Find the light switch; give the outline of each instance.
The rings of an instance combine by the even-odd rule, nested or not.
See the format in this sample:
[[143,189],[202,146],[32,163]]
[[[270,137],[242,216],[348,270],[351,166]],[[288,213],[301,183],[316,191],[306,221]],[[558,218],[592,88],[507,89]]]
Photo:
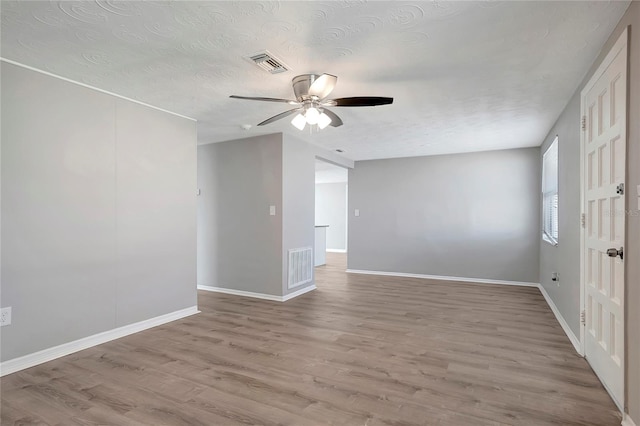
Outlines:
[[360,216],[360,212],[359,209],[355,209],[354,211],[354,215],[355,217],[359,217]]
[[275,216],[276,214],[276,206],[274,205],[270,205],[269,212],[269,213],[271,216]]

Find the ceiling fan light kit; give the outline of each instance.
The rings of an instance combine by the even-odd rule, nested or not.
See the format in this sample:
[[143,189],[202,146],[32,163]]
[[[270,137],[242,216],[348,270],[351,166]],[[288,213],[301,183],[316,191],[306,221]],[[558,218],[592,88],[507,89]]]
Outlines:
[[313,125],[317,124],[319,119],[320,113],[317,108],[316,108],[312,106],[306,110],[305,114],[306,120],[308,124]]
[[305,128],[306,124],[306,120],[305,116],[299,113],[298,113],[291,122],[292,125],[302,131]]
[[330,117],[326,114],[323,111],[318,118],[318,122],[317,124],[320,129],[323,129],[327,127],[332,121]]
[[323,111],[321,112],[317,109],[311,106],[308,110],[303,113],[298,113],[291,122],[293,126],[302,131],[305,127],[307,123],[312,126],[315,125],[321,130],[325,128],[332,123],[332,119]]
[[230,98],[239,99],[286,103],[298,107],[273,116],[257,125],[262,126],[297,113],[290,124],[302,131],[307,124],[323,129],[330,125],[335,128],[340,126],[344,123],[337,115],[327,108],[328,106],[347,107],[357,107],[393,104],[393,98],[383,97],[354,97],[331,99],[327,100],[326,97],[331,93],[337,82],[337,77],[327,73],[319,75],[315,74],[305,74],[297,76],[292,79],[292,85],[296,100],[261,97],[250,97],[231,95]]

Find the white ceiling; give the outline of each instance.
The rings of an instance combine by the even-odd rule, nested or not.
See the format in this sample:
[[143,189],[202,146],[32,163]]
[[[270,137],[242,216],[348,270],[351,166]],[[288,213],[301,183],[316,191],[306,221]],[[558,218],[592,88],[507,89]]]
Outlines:
[[346,183],[348,180],[348,169],[317,159],[316,158],[315,167],[315,183]]
[[[343,149],[345,156],[355,160],[451,153],[538,146],[570,98],[630,2],[490,1],[464,2],[427,1],[399,2],[350,0],[330,2],[255,2],[183,1],[167,2],[98,0],[94,2],[2,1],[2,57],[198,119],[199,144],[267,133],[289,132],[328,149]],[[372,95],[395,97],[394,105],[371,108],[334,108],[346,125],[312,134],[294,129],[287,119],[267,126],[242,131],[241,124],[255,124],[290,107],[285,104],[232,100],[230,94],[292,98],[290,81],[295,75],[312,72],[336,74],[340,79],[331,97]],[[242,58],[267,48],[293,69],[285,74],[270,75]]]

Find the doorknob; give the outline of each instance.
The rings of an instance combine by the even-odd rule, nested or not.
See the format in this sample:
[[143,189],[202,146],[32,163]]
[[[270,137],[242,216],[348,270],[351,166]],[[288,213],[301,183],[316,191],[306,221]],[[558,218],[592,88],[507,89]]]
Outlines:
[[609,257],[615,257],[619,256],[622,261],[623,257],[623,249],[622,247],[619,249],[611,248],[606,251],[608,252],[606,252]]

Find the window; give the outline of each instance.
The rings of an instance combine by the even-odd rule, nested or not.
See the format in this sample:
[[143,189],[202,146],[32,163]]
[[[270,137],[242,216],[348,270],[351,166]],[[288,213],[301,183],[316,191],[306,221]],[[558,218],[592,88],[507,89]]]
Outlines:
[[543,155],[542,187],[543,201],[543,229],[542,236],[544,240],[554,245],[558,245],[558,135]]

